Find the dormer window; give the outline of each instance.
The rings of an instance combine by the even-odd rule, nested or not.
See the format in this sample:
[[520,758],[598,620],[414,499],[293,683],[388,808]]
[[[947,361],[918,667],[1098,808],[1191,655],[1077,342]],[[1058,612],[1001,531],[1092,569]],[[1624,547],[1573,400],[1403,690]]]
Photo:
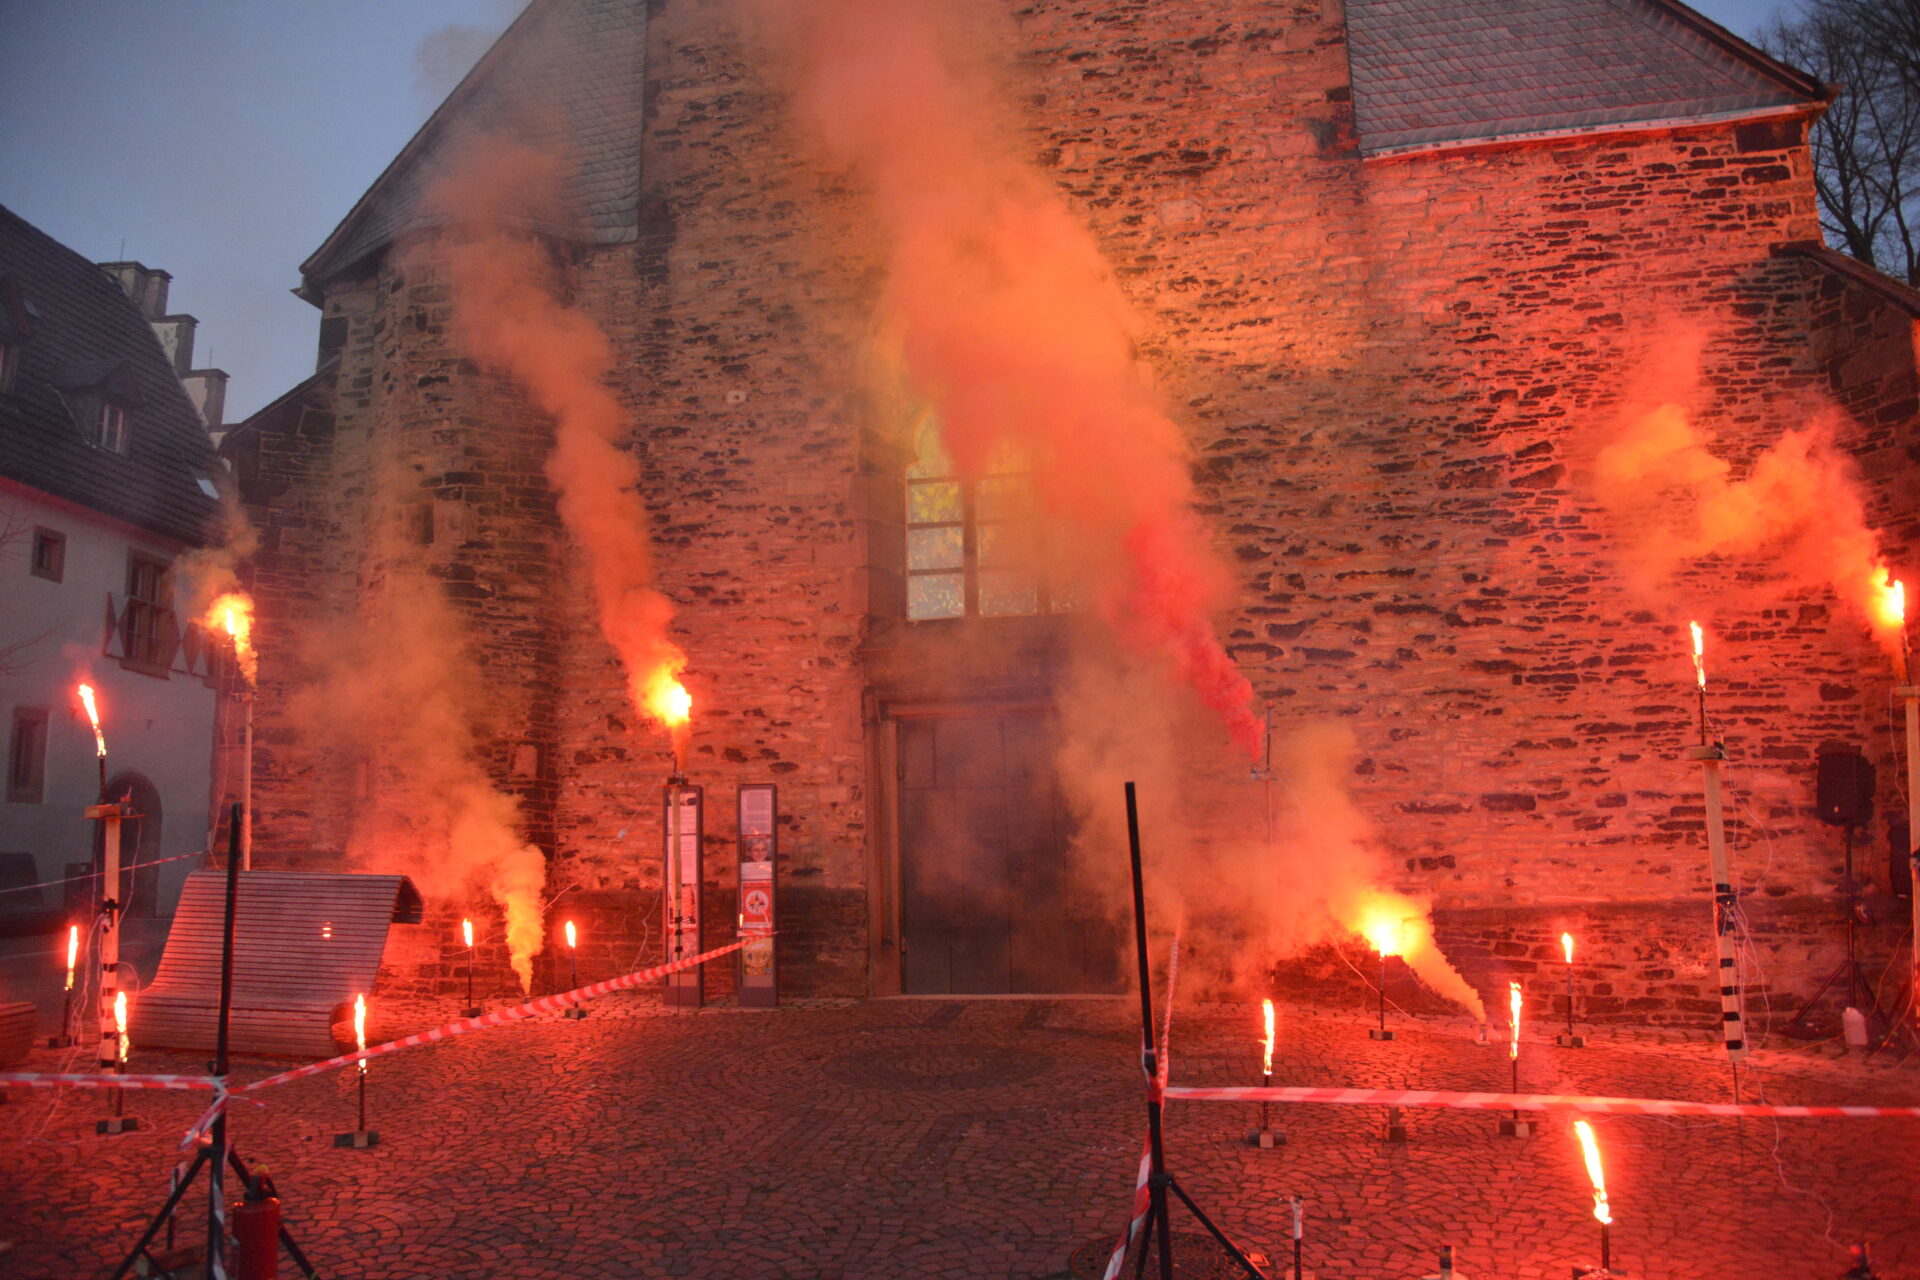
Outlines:
[[99,447],[123,455],[129,454],[129,438],[127,416],[123,407],[110,401],[103,400],[99,405],[94,443]]

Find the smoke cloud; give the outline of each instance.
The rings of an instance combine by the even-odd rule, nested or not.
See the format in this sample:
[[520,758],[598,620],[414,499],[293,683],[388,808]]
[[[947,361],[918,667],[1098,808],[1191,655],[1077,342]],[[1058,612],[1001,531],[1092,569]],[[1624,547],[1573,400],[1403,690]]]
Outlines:
[[1409,961],[1434,990],[1479,1012],[1480,1000],[1434,947],[1425,903],[1390,892],[1385,856],[1344,786],[1353,746],[1343,729],[1301,729],[1282,750],[1293,819],[1268,841],[1213,848],[1195,844],[1190,781],[1245,765],[1183,758],[1183,745],[1208,739],[1195,699],[1248,757],[1262,745],[1250,686],[1223,649],[1211,618],[1232,604],[1236,583],[1195,511],[1187,439],[1152,394],[1137,351],[1141,325],[1090,231],[1042,175],[992,138],[996,96],[979,51],[991,45],[963,24],[988,21],[974,8],[910,0],[810,0],[790,7],[776,36],[800,50],[796,110],[829,162],[864,179],[884,234],[887,274],[880,310],[912,396],[933,406],[945,446],[963,476],[977,480],[1009,454],[1029,466],[1044,535],[1030,551],[1056,599],[1085,598],[1105,627],[1075,629],[1069,670],[1056,695],[1059,779],[1077,826],[1074,855],[1080,882],[1124,910],[1122,783],[1136,780],[1155,873],[1153,916],[1162,927],[1181,919],[1232,955],[1235,979],[1260,986],[1272,964],[1390,917]]
[[292,711],[337,759],[358,759],[364,777],[347,848],[350,864],[371,871],[407,874],[433,900],[463,900],[484,891],[502,908],[512,966],[524,988],[531,988],[531,959],[543,946],[541,895],[546,862],[538,848],[520,839],[518,801],[495,786],[482,762],[481,727],[487,723],[485,692],[466,648],[463,624],[417,553],[398,532],[396,492],[412,473],[390,456],[377,463],[383,511],[377,511],[373,562],[382,566],[364,594],[361,618],[312,637],[307,656],[316,676],[294,696]]
[[978,478],[997,454],[1010,450],[1032,467],[1035,498],[1056,538],[1076,547],[1075,567],[1101,616],[1138,651],[1152,655],[1218,715],[1249,756],[1260,744],[1250,686],[1223,650],[1210,617],[1230,602],[1234,582],[1194,512],[1186,442],[1143,381],[1136,354],[1137,322],[1090,232],[1036,171],[998,152],[983,133],[987,96],[949,59],[937,6],[894,0],[810,0],[795,10],[803,61],[798,107],[833,161],[864,176],[888,236],[889,273],[884,308],[898,328],[908,381],[936,409],[944,442],[964,476]]
[[1667,592],[1680,570],[1714,557],[1744,560],[1765,573],[1770,583],[1792,589],[1826,585],[1861,615],[1890,656],[1899,654],[1899,627],[1886,610],[1890,574],[1867,520],[1863,492],[1854,460],[1835,441],[1844,419],[1837,409],[1822,407],[1803,425],[1786,431],[1737,478],[1734,464],[1714,454],[1688,405],[1699,395],[1702,336],[1674,335],[1622,405],[1614,434],[1595,457],[1593,492],[1612,520],[1623,569],[1631,585],[1649,595]]
[[542,243],[523,228],[556,221],[565,172],[556,157],[511,139],[475,136],[429,194],[429,203],[452,223],[442,235],[452,289],[456,337],[477,360],[503,369],[554,422],[554,447],[545,466],[561,518],[586,555],[600,625],[622,662],[635,708],[682,733],[686,713],[678,680],[688,659],[668,635],[674,607],[652,584],[655,572],[637,459],[616,444],[629,420],[605,381],[615,365],[612,347],[591,316],[560,301],[557,271]]

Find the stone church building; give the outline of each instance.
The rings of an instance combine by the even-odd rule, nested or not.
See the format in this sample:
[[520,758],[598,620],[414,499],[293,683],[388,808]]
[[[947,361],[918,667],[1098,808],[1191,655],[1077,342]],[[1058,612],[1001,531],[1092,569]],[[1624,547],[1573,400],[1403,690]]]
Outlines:
[[[1237,594],[1216,629],[1274,725],[1334,720],[1356,738],[1349,788],[1402,890],[1429,898],[1443,949],[1483,991],[1512,976],[1557,990],[1559,932],[1583,937],[1582,1006],[1590,1015],[1706,1025],[1717,1010],[1684,602],[1741,587],[1712,613],[1715,724],[1731,759],[1734,855],[1762,981],[1783,999],[1808,992],[1839,956],[1842,834],[1814,814],[1819,755],[1844,744],[1878,767],[1876,811],[1852,836],[1878,923],[1863,936],[1883,961],[1902,937],[1889,851],[1906,838],[1889,664],[1856,610],[1822,585],[1769,586],[1758,560],[1687,566],[1664,598],[1635,592],[1589,485],[1596,438],[1676,325],[1703,335],[1694,417],[1736,476],[1817,404],[1833,405],[1888,563],[1920,566],[1920,453],[1914,337],[1920,296],[1821,247],[1807,135],[1830,91],[1670,0],[987,0],[977,34],[1018,108],[1015,147],[1089,228],[1142,322],[1141,361],[1188,440],[1198,506]],[[1061,872],[1073,822],[1051,786],[1047,726],[1073,610],[993,571],[984,501],[948,474],[936,441],[867,386],[881,257],[859,184],[808,159],[746,6],[723,0],[535,0],[303,265],[300,293],[320,311],[317,371],[225,440],[261,545],[249,564],[263,658],[256,735],[256,866],[337,861],[369,778],[312,741],[294,708],[314,658],[304,639],[352,613],[378,566],[368,530],[377,493],[400,506],[409,544],[452,601],[485,687],[484,760],[586,931],[581,976],[615,973],[657,940],[666,738],[630,708],[542,474],[550,426],[454,341],[422,194],[458,133],[519,115],[570,158],[572,221],[548,229],[570,296],[612,340],[666,592],[697,705],[685,772],[704,789],[708,941],[732,936],[736,788],[778,785],[781,984],[801,995],[1102,990],[1115,983],[1111,930]],[[1180,745],[1194,772],[1180,834],[1160,829],[1156,848],[1257,830],[1273,784],[1201,728]],[[388,955],[395,982],[443,980],[456,911]],[[375,481],[369,459],[384,449],[407,469],[403,493]]]

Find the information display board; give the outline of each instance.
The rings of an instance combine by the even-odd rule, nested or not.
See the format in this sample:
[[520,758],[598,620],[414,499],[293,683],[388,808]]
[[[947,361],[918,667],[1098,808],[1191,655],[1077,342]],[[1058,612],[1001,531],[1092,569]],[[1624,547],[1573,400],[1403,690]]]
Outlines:
[[738,955],[738,999],[740,1006],[768,1008],[777,1006],[777,973],[775,939],[777,904],[776,876],[778,800],[775,784],[746,784],[738,787],[738,933],[748,942]]
[[[670,783],[665,792],[665,837],[663,885],[668,887],[665,897],[665,960],[672,961],[701,952],[701,861],[703,800],[701,787]],[[704,1000],[703,966],[695,966],[667,976],[663,1000],[670,1006],[699,1007]]]

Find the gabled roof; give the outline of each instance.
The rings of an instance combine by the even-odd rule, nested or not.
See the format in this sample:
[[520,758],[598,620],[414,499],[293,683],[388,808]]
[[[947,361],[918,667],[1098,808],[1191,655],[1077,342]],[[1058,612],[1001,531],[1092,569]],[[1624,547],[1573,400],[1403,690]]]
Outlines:
[[1675,0],[1346,0],[1356,124],[1363,154],[1644,124],[1716,120],[1816,108],[1827,96],[1820,82],[1780,63]]
[[[31,316],[30,332],[21,344],[13,392],[0,394],[0,477],[113,517],[180,543],[204,544],[218,504],[199,487],[201,478],[212,479],[217,465],[208,433],[146,318],[118,284],[93,263],[0,206],[0,278],[8,277]],[[105,389],[130,412],[129,455],[90,446],[86,423],[75,422],[68,395]]]
[[468,130],[503,133],[536,146],[552,148],[572,162],[574,182],[565,207],[578,211],[585,224],[540,228],[559,237],[617,244],[637,235],[647,0],[534,0],[427,121],[303,266],[301,296],[317,301],[317,286],[377,253],[403,232],[432,225],[418,207],[448,152]]

